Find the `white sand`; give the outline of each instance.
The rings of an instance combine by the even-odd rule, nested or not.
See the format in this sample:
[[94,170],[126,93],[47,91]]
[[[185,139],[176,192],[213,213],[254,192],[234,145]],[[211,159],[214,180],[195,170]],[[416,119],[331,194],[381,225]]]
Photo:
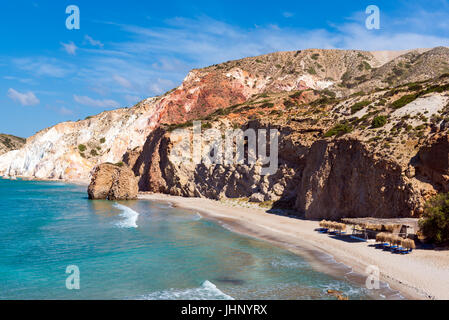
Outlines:
[[373,265],[379,268],[382,281],[389,283],[392,288],[400,291],[406,298],[423,299],[449,299],[449,251],[417,250],[408,255],[397,255],[370,247],[370,243],[360,242],[345,242],[314,231],[318,226],[318,222],[296,219],[267,213],[262,209],[238,207],[233,207],[229,204],[207,199],[174,197],[160,194],[140,194],[139,199],[171,202],[176,206],[201,212],[204,216],[224,222],[235,231],[258,237],[281,245],[290,250],[298,246],[303,248],[318,250],[332,255],[335,260],[353,268],[355,272],[364,274],[367,267]]

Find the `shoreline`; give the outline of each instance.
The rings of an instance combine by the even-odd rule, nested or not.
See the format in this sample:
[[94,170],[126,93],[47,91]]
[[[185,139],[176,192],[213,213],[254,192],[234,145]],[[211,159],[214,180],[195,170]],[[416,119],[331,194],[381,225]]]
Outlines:
[[[381,290],[397,290],[403,298],[416,300],[431,299],[449,299],[449,255],[441,251],[421,250],[415,250],[409,255],[397,255],[370,247],[371,242],[349,242],[342,239],[337,239],[318,233],[315,229],[319,228],[318,221],[303,220],[285,216],[268,213],[262,208],[250,208],[239,205],[235,202],[224,203],[219,201],[201,198],[186,198],[159,194],[139,193],[139,200],[147,200],[172,203],[176,207],[199,212],[206,218],[214,220],[234,232],[268,241],[303,257],[307,259],[312,266],[319,271],[341,277],[351,273],[359,284],[367,278],[365,271],[368,266],[378,266],[380,273],[380,281],[388,284],[389,288],[381,288]],[[324,255],[331,257],[330,263]]]

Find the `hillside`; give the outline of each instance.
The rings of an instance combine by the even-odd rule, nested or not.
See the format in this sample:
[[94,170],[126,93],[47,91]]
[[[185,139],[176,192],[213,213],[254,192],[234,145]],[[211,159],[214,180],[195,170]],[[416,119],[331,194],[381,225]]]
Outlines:
[[4,134],[0,134],[0,155],[2,155],[10,151],[19,149],[25,144],[26,140],[22,138],[10,135]]
[[[291,208],[312,218],[350,216],[415,216],[421,214],[424,201],[439,190],[449,189],[447,152],[439,152],[437,157],[428,157],[437,150],[445,151],[449,117],[449,48],[440,47],[400,52],[373,52],[350,50],[308,50],[276,53],[229,62],[191,71],[180,86],[161,96],[145,100],[131,108],[105,112],[82,121],[65,123],[44,130],[29,139],[23,148],[0,156],[0,175],[88,181],[91,169],[103,162],[128,164],[139,178],[140,191],[154,191],[185,196],[198,196],[218,199],[226,197],[259,202],[265,206],[281,206]],[[175,128],[189,128],[192,120],[202,120],[203,128],[233,129],[240,128],[277,128],[279,132],[279,171],[273,176],[260,176],[260,167],[245,165],[208,165],[175,164],[169,152],[179,143],[170,136]]]

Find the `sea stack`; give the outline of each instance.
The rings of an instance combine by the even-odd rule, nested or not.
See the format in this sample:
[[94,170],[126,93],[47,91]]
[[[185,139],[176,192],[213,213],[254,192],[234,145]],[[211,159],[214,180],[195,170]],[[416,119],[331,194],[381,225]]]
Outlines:
[[88,189],[88,193],[89,199],[102,199],[114,201],[117,200],[133,200],[137,199],[138,191],[138,182],[132,170],[127,166],[120,164],[115,164],[105,163],[95,167],[92,173],[92,179]]

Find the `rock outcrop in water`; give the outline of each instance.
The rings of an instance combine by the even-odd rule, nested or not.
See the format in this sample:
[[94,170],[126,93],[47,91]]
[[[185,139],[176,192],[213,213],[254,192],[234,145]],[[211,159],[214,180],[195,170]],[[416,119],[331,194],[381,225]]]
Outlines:
[[137,180],[132,170],[125,166],[110,164],[102,164],[94,168],[92,175],[92,180],[88,188],[88,193],[89,199],[118,200],[132,200],[137,199],[138,191],[138,185]]
[[[65,123],[44,130],[29,139],[23,148],[0,156],[0,175],[88,181],[91,169],[101,163],[126,163],[137,178],[139,189],[189,197],[240,198],[245,201],[254,201],[264,206],[280,206],[295,209],[310,219],[373,216],[380,217],[417,216],[422,212],[423,204],[428,197],[442,190],[448,190],[447,178],[449,114],[449,49],[441,47],[428,50],[414,50],[403,52],[371,52],[348,50],[310,50],[277,53],[229,62],[190,72],[181,86],[159,97],[148,99],[131,108],[106,112],[82,121]],[[277,129],[279,133],[279,169],[275,175],[263,176],[260,164],[194,165],[191,161],[176,162],[172,152],[181,143],[175,134],[177,128],[191,130],[192,120],[202,120],[203,135],[202,148],[208,152],[208,129],[217,129],[223,133],[230,129]],[[92,197],[115,197],[123,192],[120,180],[126,181],[132,175],[115,173],[119,169],[102,164],[93,171]]]

